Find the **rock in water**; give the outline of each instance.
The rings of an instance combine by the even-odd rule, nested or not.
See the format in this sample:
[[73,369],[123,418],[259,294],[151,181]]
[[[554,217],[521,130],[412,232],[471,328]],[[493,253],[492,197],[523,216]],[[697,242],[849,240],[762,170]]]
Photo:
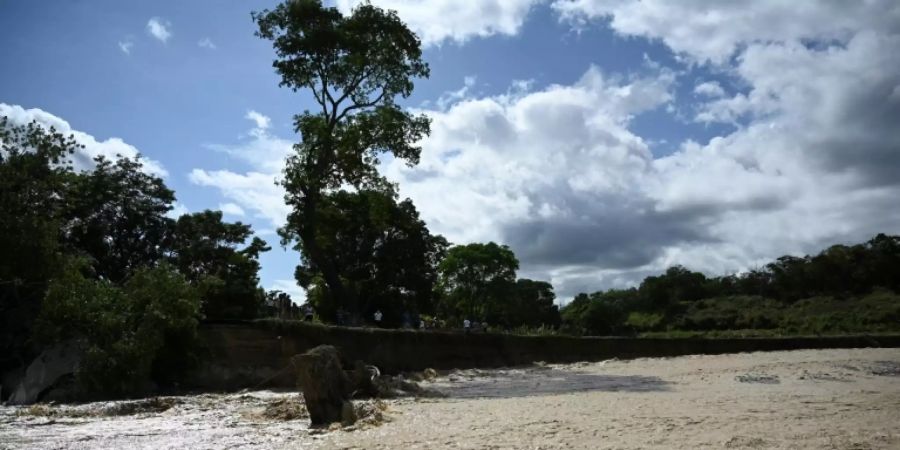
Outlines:
[[341,422],[345,425],[351,425],[355,420],[354,415],[346,413],[354,411],[350,402],[351,384],[341,366],[338,350],[332,346],[323,345],[312,349],[301,355],[293,356],[292,363],[298,372],[298,384],[303,393],[305,402],[309,413],[312,425],[326,425],[336,422]]
[[74,341],[67,341],[50,347],[45,350],[29,365],[22,380],[10,398],[7,404],[16,405],[31,404],[38,400],[41,395],[50,388],[63,376],[74,373],[78,366],[83,353],[80,347]]
[[352,398],[372,398],[377,397],[379,393],[373,381],[380,376],[380,370],[375,366],[366,364],[357,360],[354,365],[354,370],[346,372],[351,382]]

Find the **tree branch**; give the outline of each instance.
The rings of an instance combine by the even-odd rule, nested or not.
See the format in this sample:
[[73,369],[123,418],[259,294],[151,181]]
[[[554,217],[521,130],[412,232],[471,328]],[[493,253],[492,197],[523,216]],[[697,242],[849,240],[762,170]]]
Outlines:
[[335,102],[332,116],[332,120],[336,122],[338,119],[337,114],[337,110],[341,103],[346,99],[353,94],[354,91],[359,87],[362,82],[371,75],[371,71],[365,72],[359,76],[359,78],[352,82],[348,88],[344,90],[340,98]]
[[356,104],[349,106],[342,111],[335,121],[338,121],[342,119],[350,112],[354,110],[375,106],[384,98],[386,94],[385,90],[382,90],[381,94],[374,100],[366,103]]

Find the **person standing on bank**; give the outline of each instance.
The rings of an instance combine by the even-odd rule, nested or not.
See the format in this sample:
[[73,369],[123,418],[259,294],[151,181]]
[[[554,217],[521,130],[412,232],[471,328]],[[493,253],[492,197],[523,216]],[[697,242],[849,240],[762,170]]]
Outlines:
[[471,322],[469,319],[464,319],[463,324],[464,329],[464,333],[467,334],[470,332]]
[[376,310],[373,316],[376,326],[380,328],[381,326],[381,321],[383,316],[380,310]]

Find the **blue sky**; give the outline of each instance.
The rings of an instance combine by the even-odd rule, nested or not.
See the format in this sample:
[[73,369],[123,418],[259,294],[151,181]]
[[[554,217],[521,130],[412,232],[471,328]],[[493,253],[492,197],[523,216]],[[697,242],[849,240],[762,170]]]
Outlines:
[[[900,66],[895,55],[900,19],[897,5],[886,0],[847,10],[840,5],[810,2],[793,8],[785,2],[759,2],[741,8],[724,2],[614,2],[583,0],[490,0],[470,2],[389,0],[373,2],[394,9],[422,37],[432,76],[419,82],[407,105],[433,116],[435,133],[423,143],[423,164],[411,170],[387,158],[382,170],[414,200],[431,228],[458,243],[491,239],[510,244],[522,260],[522,275],[551,280],[564,299],[579,291],[626,285],[675,263],[712,273],[740,271],[780,254],[816,251],[826,243],[862,241],[876,232],[900,232],[897,212],[886,209],[898,183],[898,131],[887,124],[900,112]],[[226,206],[229,219],[251,223],[275,248],[263,258],[262,284],[297,292],[291,277],[298,256],[280,249],[272,232],[285,212],[272,182],[291,143],[300,139],[291,131],[291,116],[311,106],[307,95],[279,88],[270,44],[255,37],[250,11],[275,6],[273,1],[220,2],[0,1],[0,56],[6,65],[0,76],[0,102],[10,116],[62,121],[108,150],[123,145],[164,167],[166,183],[177,192],[179,207],[191,211]],[[883,112],[879,118],[858,113],[862,101]],[[345,12],[353,2],[340,0]]]

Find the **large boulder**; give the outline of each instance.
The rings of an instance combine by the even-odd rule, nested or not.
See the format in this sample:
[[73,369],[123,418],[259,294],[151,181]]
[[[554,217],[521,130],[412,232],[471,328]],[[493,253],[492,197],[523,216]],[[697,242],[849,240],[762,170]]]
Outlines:
[[73,341],[56,344],[44,350],[28,367],[23,378],[7,403],[13,405],[31,404],[39,400],[41,395],[56,384],[62,377],[75,373],[83,355],[82,348]]
[[294,356],[291,361],[298,374],[298,384],[303,394],[312,425],[317,426],[328,425],[335,422],[341,422],[345,425],[353,424],[356,419],[352,404],[350,400],[352,385],[342,368],[338,351],[335,347],[323,345],[314,348],[303,354]]
[[345,372],[350,380],[352,396],[354,398],[375,398],[379,396],[379,392],[374,382],[380,375],[380,371],[376,366],[368,365],[361,361],[357,360],[354,364],[353,370]]

